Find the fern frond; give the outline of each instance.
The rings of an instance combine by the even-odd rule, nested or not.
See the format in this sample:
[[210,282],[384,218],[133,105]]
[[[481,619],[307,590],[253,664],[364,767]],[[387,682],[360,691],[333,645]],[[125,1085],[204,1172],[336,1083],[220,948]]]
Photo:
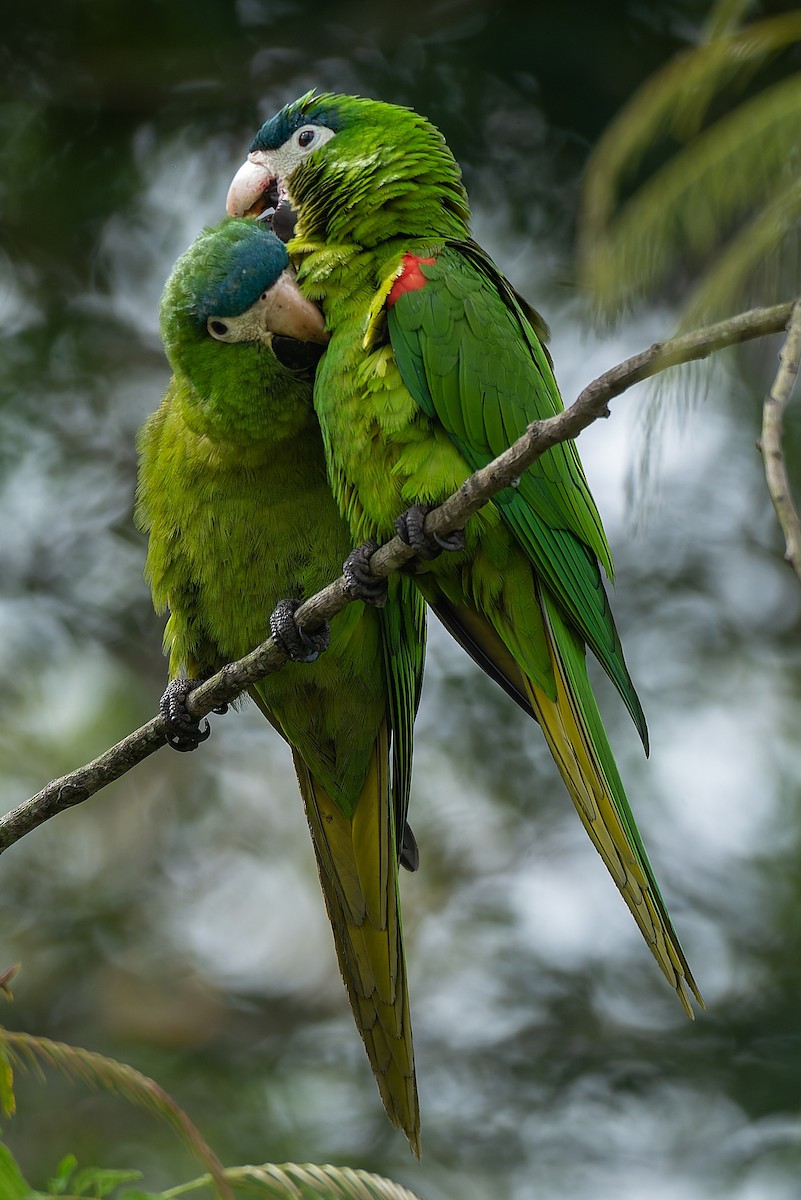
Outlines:
[[232,1193],[221,1163],[183,1109],[154,1081],[128,1065],[94,1052],[26,1034],[0,1028],[0,1045],[11,1062],[21,1067],[34,1067],[40,1072],[43,1065],[54,1068],[71,1080],[114,1093],[159,1117],[173,1128],[193,1155],[208,1171],[208,1181],[220,1200],[232,1200]]
[[801,156],[801,75],[795,75],[767,89],[715,123],[650,178],[629,201],[610,226],[589,267],[590,283],[602,307],[613,310],[625,309],[637,297],[660,282],[677,260],[710,252],[727,228],[797,173]]
[[[229,1169],[225,1172],[226,1178],[235,1188],[266,1200],[421,1200],[417,1194],[385,1178],[362,1170],[329,1165],[301,1164],[277,1164],[252,1165]],[[164,1193],[163,1200],[175,1200],[191,1191],[208,1183],[209,1177],[205,1176]]]

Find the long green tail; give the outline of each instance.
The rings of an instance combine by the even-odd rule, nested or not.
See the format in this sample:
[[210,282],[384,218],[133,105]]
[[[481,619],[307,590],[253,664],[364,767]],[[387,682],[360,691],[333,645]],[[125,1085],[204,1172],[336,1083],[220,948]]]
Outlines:
[[512,696],[522,708],[539,722],[559,771],[586,830],[621,893],[656,960],[691,1020],[694,1016],[687,991],[703,1006],[703,1001],[663,901],[622,784],[587,675],[584,645],[564,622],[556,605],[539,586],[538,592],[557,692],[554,700],[524,673],[491,623],[477,611],[431,594],[430,604],[451,633],[482,668]]
[[346,816],[316,780],[298,753],[293,756],[315,850],[321,886],[331,924],[338,961],[356,1023],[363,1040],[389,1120],[404,1131],[415,1154],[420,1154],[420,1120],[398,890],[398,862],[393,811],[390,803],[388,734],[385,725],[379,733],[370,767],[352,818]]

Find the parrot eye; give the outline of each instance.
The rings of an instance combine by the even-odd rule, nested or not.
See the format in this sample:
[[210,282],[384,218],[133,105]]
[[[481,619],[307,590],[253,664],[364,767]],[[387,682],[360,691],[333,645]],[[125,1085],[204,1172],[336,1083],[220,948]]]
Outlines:
[[297,147],[304,151],[310,151],[320,146],[334,136],[334,130],[324,126],[309,125],[298,130],[294,136]]
[[207,329],[211,336],[218,340],[222,340],[226,338],[229,333],[229,326],[223,321],[217,318],[211,318],[207,319]]

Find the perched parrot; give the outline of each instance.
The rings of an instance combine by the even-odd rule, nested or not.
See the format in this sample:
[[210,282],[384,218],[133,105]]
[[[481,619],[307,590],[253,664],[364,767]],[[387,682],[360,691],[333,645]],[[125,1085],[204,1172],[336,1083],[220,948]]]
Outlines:
[[323,436],[332,489],[356,539],[386,539],[397,532],[426,559],[414,580],[435,612],[473,657],[538,721],[580,817],[667,979],[692,1017],[688,989],[703,1003],[666,909],[625,794],[587,676],[585,650],[589,645],[624,699],[647,751],[647,731],[602,583],[600,567],[612,578],[611,552],[573,442],[556,446],[470,520],[463,535],[432,546],[423,531],[424,514],[516,439],[531,421],[562,410],[540,320],[469,234],[470,211],[459,168],[438,129],[410,109],[359,97],[311,93],[290,104],[262,126],[229,189],[228,213],[273,216],[276,230],[292,237],[288,245],[304,295],[320,303],[332,338],[315,377],[314,402]]
[[[163,293],[160,331],[174,375],[163,402],[141,430],[137,521],[149,535],[146,571],[158,611],[170,610],[164,638],[173,682],[182,670],[195,680],[242,656],[273,632],[293,661],[252,688],[251,697],[292,749],[341,971],[387,1114],[419,1154],[419,1114],[398,892],[398,863],[416,867],[416,847],[406,823],[411,769],[412,727],[421,685],[425,639],[425,604],[409,578],[393,577],[384,608],[356,600],[319,634],[301,633],[291,615],[301,601],[337,577],[354,544],[329,490],[321,437],[312,404],[313,367],[323,346],[309,357],[310,342],[326,340],[320,311],[299,293],[284,244],[259,222],[229,220],[203,232],[177,263]],[[193,749],[206,731],[187,732],[188,714],[173,709],[174,690],[167,688],[165,718],[174,722],[176,748]]]

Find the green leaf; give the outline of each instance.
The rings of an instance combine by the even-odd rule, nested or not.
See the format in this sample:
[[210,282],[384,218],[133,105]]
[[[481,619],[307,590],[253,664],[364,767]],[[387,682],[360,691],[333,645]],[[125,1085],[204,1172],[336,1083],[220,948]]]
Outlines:
[[58,1166],[55,1176],[49,1180],[47,1185],[48,1191],[53,1195],[60,1195],[66,1192],[69,1181],[77,1165],[77,1160],[74,1155],[69,1154],[62,1159]]
[[4,1200],[32,1200],[36,1195],[23,1177],[17,1164],[7,1147],[0,1143],[0,1197]]
[[133,1182],[142,1178],[142,1172],[135,1170],[121,1170],[86,1167],[77,1172],[71,1182],[71,1191],[78,1196],[90,1196],[98,1200],[102,1200],[118,1187],[121,1183]]
[[15,1101],[13,1070],[10,1059],[2,1045],[0,1045],[0,1108],[5,1116],[13,1116],[16,1110],[16,1099]]

